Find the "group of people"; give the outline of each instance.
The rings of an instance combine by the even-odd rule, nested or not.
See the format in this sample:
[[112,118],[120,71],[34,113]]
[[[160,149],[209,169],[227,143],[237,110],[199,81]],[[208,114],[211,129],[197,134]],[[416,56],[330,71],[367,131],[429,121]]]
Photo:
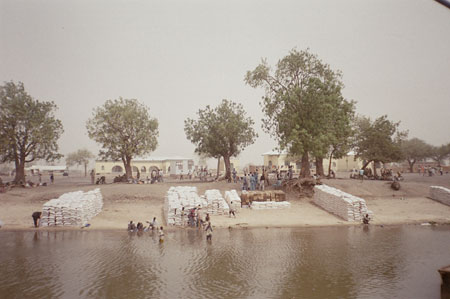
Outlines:
[[[242,190],[246,190],[250,191],[259,190],[264,191],[265,187],[269,185],[269,175],[263,167],[261,176],[259,176],[258,168],[254,172],[245,173],[240,179],[242,186]],[[276,177],[276,182],[273,187],[281,186],[282,180],[289,180],[293,178],[293,167],[289,166],[287,171],[282,171],[278,168],[273,171],[273,172]],[[236,183],[237,181],[237,175],[234,169],[232,173],[233,182]]]
[[196,207],[198,208],[191,208],[187,214],[187,220],[186,217],[185,208],[183,207],[181,211],[181,217],[182,225],[185,226],[195,227],[199,228],[203,227],[204,223],[210,221],[210,217],[209,213],[206,213],[205,218],[203,218],[203,212],[200,206]]
[[150,179],[147,175],[147,183],[149,183],[153,184],[159,182],[164,182],[163,172],[162,169],[158,170],[153,169],[151,172],[150,177]]
[[163,226],[159,226],[159,224],[155,216],[152,221],[146,221],[148,224],[148,226],[144,226],[144,224],[140,222],[139,221],[136,225],[132,220],[128,223],[128,228],[126,229],[130,232],[143,232],[154,231],[158,232],[160,242],[164,241],[164,231]]
[[420,174],[424,174],[422,175],[425,176],[428,174],[428,176],[432,176],[437,174],[438,172],[441,176],[445,173],[444,172],[442,167],[433,167],[421,165],[421,166],[418,167],[419,176]]
[[266,179],[264,170],[260,177],[259,177],[257,169],[256,171],[248,173],[244,173],[244,175],[241,179],[242,183],[242,190],[248,190],[252,191],[256,190],[260,190],[264,191],[265,187],[265,183]]
[[192,171],[190,170],[186,173],[183,171],[181,171],[178,177],[180,181],[181,180],[187,179],[190,180],[198,178],[201,181],[207,181],[208,179],[208,177],[212,177],[211,171],[210,173],[207,168],[208,167],[201,167],[200,169]]
[[210,178],[212,174],[208,171],[207,167],[202,167],[197,171],[195,173],[195,177],[197,177],[202,181],[206,181],[209,175]]
[[[189,211],[188,217],[189,221],[189,226],[193,227],[197,227],[200,229],[204,229],[206,233],[206,237],[207,241],[212,241],[212,235],[213,230],[209,214],[207,212],[204,220],[203,215],[200,210],[202,208],[194,208]],[[137,232],[157,232],[159,237],[159,241],[162,242],[164,241],[164,231],[163,226],[160,226],[155,216],[152,221],[147,221],[148,226],[144,226],[144,224],[140,222],[136,224],[131,220],[128,224],[127,231],[132,233]],[[182,212],[182,220],[183,222],[184,210],[184,206]],[[234,212],[233,210],[233,215],[235,215]],[[230,213],[231,216],[231,210]]]
[[[193,208],[188,211],[187,216],[187,222],[186,219],[186,214],[184,206],[181,211],[181,217],[182,225],[185,226],[195,227],[199,229],[204,229],[206,233],[206,237],[207,241],[212,241],[212,234],[213,230],[209,213],[206,213],[204,218],[202,209],[199,205],[197,208]],[[236,217],[234,208],[230,207],[229,216],[234,215],[232,216]]]

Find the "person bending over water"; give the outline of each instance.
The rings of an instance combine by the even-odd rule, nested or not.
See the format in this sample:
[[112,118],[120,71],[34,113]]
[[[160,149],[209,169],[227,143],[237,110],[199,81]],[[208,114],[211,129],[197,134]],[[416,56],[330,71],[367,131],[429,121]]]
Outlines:
[[37,211],[33,213],[32,216],[34,224],[35,227],[39,227],[40,223],[40,219],[41,219],[42,212]]
[[366,214],[363,218],[363,224],[369,224],[370,218],[368,214]]
[[130,221],[130,223],[128,225],[128,231],[135,231],[136,227],[134,223],[132,222],[134,221]]

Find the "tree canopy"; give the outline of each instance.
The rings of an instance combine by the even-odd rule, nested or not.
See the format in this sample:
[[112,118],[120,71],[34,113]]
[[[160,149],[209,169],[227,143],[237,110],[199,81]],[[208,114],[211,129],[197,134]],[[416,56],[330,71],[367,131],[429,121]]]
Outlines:
[[341,81],[341,73],[333,70],[308,50],[302,51],[292,50],[289,54],[277,62],[275,71],[272,71],[265,59],[252,71],[248,71],[245,78],[246,83],[254,88],[261,87],[265,88],[265,95],[261,104],[265,115],[263,122],[263,129],[277,140],[281,149],[287,149],[290,155],[301,157],[301,177],[310,176],[309,164],[310,154],[322,161],[334,143],[336,147],[347,139],[355,104],[344,99],[341,93],[343,85]]
[[[407,133],[405,132],[399,131],[399,122],[396,123],[388,120],[386,114],[372,121],[367,117],[360,117],[355,120],[355,133],[354,148],[356,153],[356,157],[360,158],[365,161],[364,168],[371,162],[379,163],[380,162],[385,163],[399,161],[403,159],[401,147],[401,141],[406,137]],[[374,172],[376,175],[376,169],[374,166]]]
[[101,145],[102,149],[99,153],[99,157],[102,159],[122,160],[128,178],[132,177],[131,161],[134,157],[147,154],[155,150],[157,146],[158,128],[158,123],[157,119],[150,117],[148,108],[134,99],[124,99],[120,97],[119,99],[109,100],[102,106],[95,108],[92,117],[87,122],[87,129],[89,137]]
[[87,175],[87,166],[89,162],[89,160],[95,157],[91,152],[86,149],[80,149],[75,152],[69,153],[66,158],[66,162],[67,166],[78,165],[82,165],[84,166],[85,176]]
[[185,131],[187,138],[196,146],[195,153],[206,155],[210,157],[218,158],[223,157],[226,170],[226,178],[231,179],[230,158],[236,156],[246,147],[254,142],[257,135],[253,128],[254,121],[250,117],[246,117],[246,113],[242,105],[224,99],[216,108],[212,108],[208,105],[205,109],[198,110],[198,119],[196,120],[189,118],[185,120]]
[[16,171],[14,182],[25,182],[25,163],[40,160],[53,161],[63,157],[58,152],[58,145],[57,141],[63,132],[63,127],[61,121],[55,118],[54,111],[58,108],[53,102],[41,101],[32,98],[25,90],[23,83],[20,82],[16,84],[12,81],[6,83],[0,87],[0,158],[2,162],[14,162]]
[[422,140],[417,138],[413,138],[411,139],[402,141],[401,146],[402,152],[404,157],[408,163],[410,168],[410,172],[413,172],[413,168],[415,163],[424,159],[432,155],[432,147],[428,144]]
[[428,156],[430,157],[435,161],[437,162],[439,167],[441,166],[442,161],[448,157],[450,157],[450,142],[449,144],[438,146],[432,146],[430,155]]

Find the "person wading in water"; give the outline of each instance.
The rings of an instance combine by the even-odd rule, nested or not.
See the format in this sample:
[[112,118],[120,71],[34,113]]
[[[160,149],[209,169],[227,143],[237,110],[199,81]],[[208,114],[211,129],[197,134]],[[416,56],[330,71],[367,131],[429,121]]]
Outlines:
[[211,242],[212,240],[212,234],[213,230],[212,227],[211,222],[208,222],[207,226],[205,230],[207,234],[206,235],[206,240]]

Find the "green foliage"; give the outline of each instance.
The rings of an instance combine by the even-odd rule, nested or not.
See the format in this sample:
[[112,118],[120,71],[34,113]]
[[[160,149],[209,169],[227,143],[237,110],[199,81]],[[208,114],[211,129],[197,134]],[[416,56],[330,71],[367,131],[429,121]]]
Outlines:
[[196,120],[189,118],[185,120],[185,132],[188,139],[196,146],[195,152],[201,155],[217,158],[223,157],[225,162],[227,177],[230,171],[229,166],[229,161],[230,157],[237,156],[244,148],[253,143],[257,135],[252,127],[254,123],[250,117],[247,117],[242,105],[224,99],[218,107],[212,109],[209,105],[204,109],[198,110],[198,119]]
[[449,144],[438,146],[433,146],[431,149],[429,157],[430,157],[435,161],[437,162],[439,166],[440,166],[443,160],[449,157],[450,157],[450,142]]
[[63,132],[63,127],[61,121],[55,118],[54,112],[57,108],[53,102],[46,102],[33,99],[25,90],[23,83],[16,84],[11,81],[0,87],[0,161],[5,162],[9,161],[15,163],[16,171],[16,182],[24,180],[24,171],[25,163],[40,159],[48,161],[53,161],[62,157],[58,152],[58,146],[57,141]]
[[402,141],[401,145],[402,153],[404,157],[408,162],[410,167],[410,171],[413,172],[413,167],[416,162],[424,159],[428,157],[432,154],[432,147],[428,144],[422,140],[417,138],[413,138],[411,139]]
[[156,149],[158,132],[158,122],[155,118],[151,118],[147,107],[140,103],[135,99],[126,99],[120,98],[113,100],[108,100],[103,106],[95,108],[92,118],[87,121],[87,129],[89,137],[94,140],[102,146],[98,156],[102,159],[122,160],[126,169],[127,177],[131,177],[131,168],[130,164],[133,157],[147,154]]
[[387,119],[387,115],[383,115],[372,122],[369,117],[358,117],[355,122],[355,140],[354,148],[356,153],[356,157],[360,158],[366,161],[366,165],[364,167],[372,161],[385,163],[399,161],[404,158],[401,147],[402,140],[407,136],[407,132],[403,132],[399,131],[399,122],[395,123]]
[[333,146],[337,149],[342,148],[346,145],[351,134],[351,120],[354,112],[354,103],[346,101],[342,96],[341,91],[343,86],[340,72],[331,70],[329,66],[321,61],[318,57],[307,50],[301,51],[293,50],[276,64],[276,70],[272,72],[266,61],[262,60],[261,64],[252,71],[247,72],[245,82],[253,87],[263,87],[266,91],[261,104],[265,115],[263,122],[263,129],[277,140],[281,149],[287,149],[290,155],[297,157],[302,157],[302,176],[309,176],[308,154],[323,158]]
[[87,166],[89,162],[89,160],[95,157],[91,152],[86,149],[80,149],[75,152],[68,154],[65,160],[66,160],[66,164],[67,166],[78,165],[83,165],[85,169],[85,177],[87,173]]

